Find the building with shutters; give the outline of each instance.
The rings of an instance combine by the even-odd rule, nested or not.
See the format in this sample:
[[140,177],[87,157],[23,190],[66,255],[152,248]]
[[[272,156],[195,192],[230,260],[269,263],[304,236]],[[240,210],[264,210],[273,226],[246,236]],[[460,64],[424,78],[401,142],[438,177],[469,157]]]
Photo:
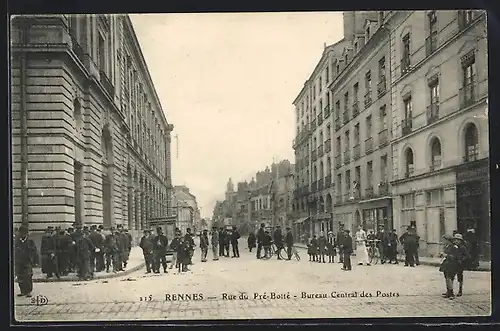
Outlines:
[[157,95],[130,19],[127,15],[45,15],[39,16],[15,17],[11,22],[12,52],[12,134],[13,216],[15,227],[25,223],[36,236],[48,226],[69,227],[73,224],[115,226],[120,224],[136,233],[147,226],[148,220],[172,214],[170,137],[173,127],[166,118]]

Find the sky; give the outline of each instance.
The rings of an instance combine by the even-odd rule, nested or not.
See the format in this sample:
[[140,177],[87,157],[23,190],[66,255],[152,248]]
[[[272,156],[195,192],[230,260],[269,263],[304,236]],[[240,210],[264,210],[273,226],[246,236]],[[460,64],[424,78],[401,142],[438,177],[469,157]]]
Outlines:
[[216,201],[223,200],[227,181],[230,177],[236,185],[237,181],[250,180],[257,172],[272,164],[273,160],[287,159],[294,163],[292,144],[295,132],[295,112],[293,102],[321,57],[325,44],[332,44],[343,37],[342,12],[323,12],[318,13],[241,13],[219,14],[150,14],[130,15],[142,51],[168,122],[174,125],[171,147],[172,153],[172,177],[174,185],[186,185],[197,198],[202,217],[211,217]]

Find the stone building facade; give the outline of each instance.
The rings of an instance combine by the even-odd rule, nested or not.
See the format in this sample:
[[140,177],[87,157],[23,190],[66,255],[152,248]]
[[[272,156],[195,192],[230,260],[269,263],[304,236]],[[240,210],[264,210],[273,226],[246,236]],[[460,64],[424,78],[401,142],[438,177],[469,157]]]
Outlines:
[[151,79],[131,22],[127,15],[48,15],[41,16],[17,17],[12,20],[12,87],[13,217],[15,226],[26,223],[34,233],[39,233],[49,226],[69,227],[73,224],[114,226],[121,224],[135,232],[147,226],[148,220],[164,216],[172,212],[170,137],[173,127],[166,119]]

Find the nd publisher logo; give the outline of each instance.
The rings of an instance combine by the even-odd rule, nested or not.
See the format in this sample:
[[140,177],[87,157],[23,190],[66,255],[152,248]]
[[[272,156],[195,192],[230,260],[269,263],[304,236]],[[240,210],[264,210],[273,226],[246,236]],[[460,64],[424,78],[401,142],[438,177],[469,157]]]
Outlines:
[[49,301],[48,301],[47,297],[46,297],[42,295],[38,295],[31,298],[31,304],[36,304],[34,305],[40,306],[47,305]]

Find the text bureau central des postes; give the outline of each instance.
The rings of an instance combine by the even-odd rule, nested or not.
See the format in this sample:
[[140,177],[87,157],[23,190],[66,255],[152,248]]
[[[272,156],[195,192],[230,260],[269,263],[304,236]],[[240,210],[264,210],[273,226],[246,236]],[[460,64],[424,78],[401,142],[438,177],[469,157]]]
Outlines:
[[162,298],[151,295],[140,297],[140,301],[156,301],[162,299],[166,301],[191,301],[214,300],[281,300],[304,299],[326,299],[331,298],[335,299],[350,298],[382,298],[399,297],[400,294],[396,292],[385,292],[377,290],[378,291],[354,291],[348,292],[334,291],[327,293],[320,293],[300,292],[296,293],[286,292],[257,292],[249,293],[245,292],[233,293],[222,293],[218,296],[211,296],[200,293],[168,293]]

